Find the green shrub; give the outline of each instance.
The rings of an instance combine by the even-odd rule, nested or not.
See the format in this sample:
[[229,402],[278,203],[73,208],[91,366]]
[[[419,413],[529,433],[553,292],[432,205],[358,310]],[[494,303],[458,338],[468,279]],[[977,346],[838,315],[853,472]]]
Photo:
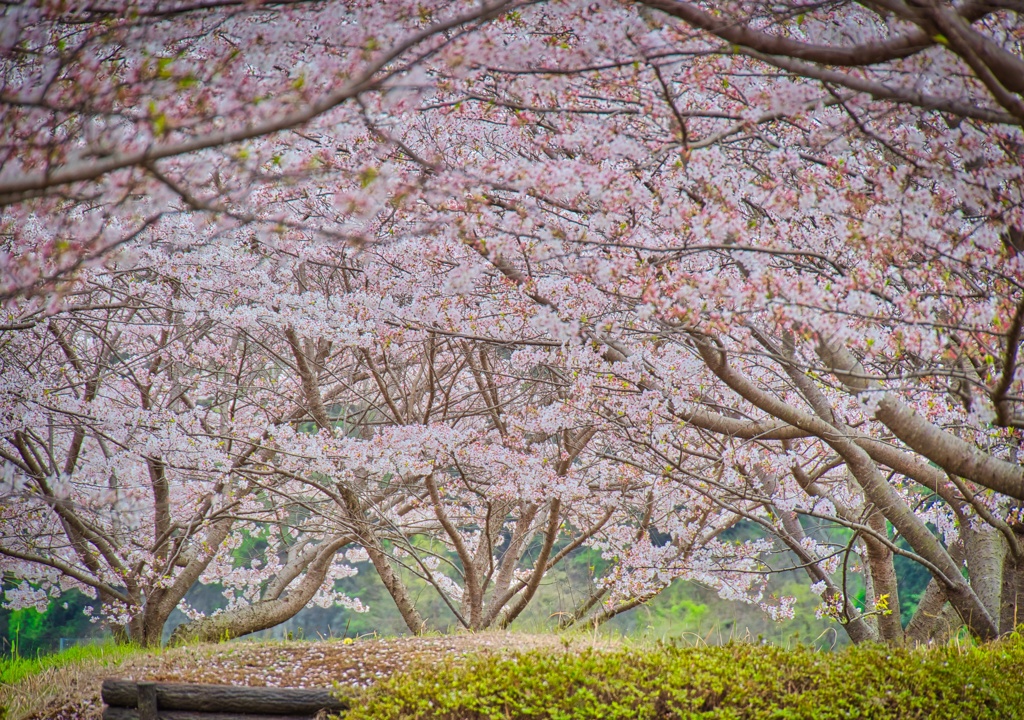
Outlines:
[[1001,642],[963,650],[951,647],[922,650],[899,650],[882,646],[857,647],[836,653],[743,644],[698,649],[663,646],[647,651],[532,652],[505,657],[475,656],[461,663],[419,669],[384,681],[359,698],[345,720],[433,718],[456,720],[505,720],[510,718],[563,720],[591,718],[712,719],[769,718],[779,720],[823,720],[835,718],[908,719],[1024,718],[1024,639],[1018,635]]

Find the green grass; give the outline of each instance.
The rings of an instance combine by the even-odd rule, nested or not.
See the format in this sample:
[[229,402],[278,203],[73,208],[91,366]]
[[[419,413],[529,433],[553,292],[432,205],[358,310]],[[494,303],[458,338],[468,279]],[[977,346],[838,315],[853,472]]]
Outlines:
[[965,718],[1011,720],[1024,717],[1024,638],[1016,634],[1005,641],[976,647],[951,646],[922,650],[899,650],[882,646],[857,647],[830,654],[803,647],[788,650],[772,646],[734,643],[719,647],[687,648],[663,645],[649,649],[571,652],[532,652],[508,657],[476,656],[460,663],[423,668],[384,681],[360,697],[344,720],[388,720],[430,718],[450,720],[569,719],[725,719],[826,720],[845,718],[951,720]]
[[14,656],[0,659],[0,685],[11,685],[27,677],[38,674],[50,669],[60,668],[74,663],[91,660],[119,661],[138,651],[136,647],[131,645],[120,645],[110,642],[105,644],[74,646],[57,653],[26,657]]

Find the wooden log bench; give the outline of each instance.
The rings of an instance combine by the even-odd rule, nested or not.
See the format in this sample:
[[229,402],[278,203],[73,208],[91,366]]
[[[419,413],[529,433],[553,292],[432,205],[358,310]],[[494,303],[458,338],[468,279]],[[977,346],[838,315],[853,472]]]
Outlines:
[[336,714],[349,708],[347,701],[337,698],[326,689],[303,689],[260,687],[243,687],[224,685],[140,682],[108,679],[102,683],[102,699],[105,705],[103,720],[305,720],[329,713]]

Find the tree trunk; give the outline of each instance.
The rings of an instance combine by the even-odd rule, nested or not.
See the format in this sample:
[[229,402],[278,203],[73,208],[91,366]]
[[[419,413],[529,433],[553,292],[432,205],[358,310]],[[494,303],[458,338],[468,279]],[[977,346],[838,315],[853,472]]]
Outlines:
[[[898,580],[893,562],[893,552],[881,542],[870,536],[865,536],[864,543],[866,548],[868,572],[870,576],[873,594],[873,609],[880,612],[876,615],[879,639],[887,643],[900,646],[904,644],[904,633],[901,623],[901,614],[898,587]],[[888,534],[885,518],[879,512],[872,512],[867,523],[880,535],[884,537]],[[885,610],[880,609],[884,604]]]
[[833,603],[837,598],[842,598],[842,611],[846,621],[839,622],[853,643],[857,644],[878,639],[876,631],[835,584],[832,579],[821,567],[819,558],[811,554],[802,543],[806,536],[795,511],[780,511],[776,508],[771,509],[782,521],[783,531],[776,534],[799,559],[806,572],[813,583],[821,582],[826,586],[819,595],[824,603]]
[[956,610],[950,603],[944,605],[931,629],[927,641],[928,644],[943,645],[949,642],[965,623]]
[[[366,551],[380,578],[393,599],[408,627],[415,634],[420,634],[427,628],[416,609],[404,583],[394,570],[379,538],[365,516],[365,510],[355,490],[344,483],[338,483],[338,490],[359,542]],[[289,327],[284,332],[292,349],[301,381],[309,412],[321,430],[332,432],[332,426],[323,403],[316,374],[311,367],[301,343],[293,328]]]
[[1024,623],[1024,558],[1015,558],[1012,554],[1006,553],[1002,570],[1000,616],[1000,634],[1004,635],[1014,631],[1018,626]]
[[246,635],[275,626],[291,618],[307,605],[322,585],[337,552],[352,541],[350,537],[344,536],[326,542],[319,546],[302,579],[297,586],[282,594],[280,589],[272,588],[271,596],[249,605],[215,615],[184,623],[175,628],[169,640],[169,645],[179,645],[190,641],[217,642]]
[[162,642],[163,628],[169,613],[161,617],[162,613],[158,612],[159,602],[147,602],[140,612],[131,619],[125,628],[120,640],[122,642],[129,642],[140,647],[147,648],[159,647]]
[[401,577],[395,572],[379,538],[365,516],[362,504],[354,490],[340,483],[338,489],[344,501],[346,509],[359,543],[367,553],[382,582],[394,601],[407,626],[413,634],[419,635],[427,629],[426,624],[416,609],[413,601]]
[[[906,629],[905,636],[908,644],[920,645],[928,643],[933,634],[936,625],[940,620],[944,609],[947,605],[947,596],[945,587],[937,580],[933,578],[928,584]],[[958,542],[949,548],[950,557],[958,564],[962,564],[964,559],[963,542]]]
[[516,602],[503,616],[500,622],[501,628],[506,628],[526,607],[532,599],[547,569],[547,561],[558,534],[560,519],[561,501],[557,499],[552,499],[548,511],[548,526],[544,538],[544,542],[539,555],[535,562],[528,584],[523,593]]
[[1004,560],[1009,548],[1002,535],[997,529],[987,525],[982,525],[976,529],[964,525],[961,530],[965,542],[966,558],[970,584],[992,617],[997,619],[1001,617],[1001,602]]
[[983,639],[992,639],[998,636],[996,624],[969,585],[960,574],[959,568],[925,524],[907,505],[896,491],[880,473],[876,464],[865,451],[824,421],[792,406],[777,397],[762,390],[728,364],[726,354],[704,337],[693,334],[693,340],[704,362],[713,373],[745,400],[779,419],[813,433],[833,448],[843,459],[863,490],[868,501],[881,511],[917,553],[931,565],[930,572],[946,584],[949,599],[974,634]]
[[[962,439],[931,423],[892,394],[885,392],[878,401],[874,417],[882,423],[910,448],[933,462],[947,472],[963,477],[985,487],[1024,501],[1024,469],[1015,464],[989,455]],[[818,355],[851,393],[857,395],[868,390],[882,391],[881,386],[873,380],[855,356],[839,342],[823,340],[818,347]]]

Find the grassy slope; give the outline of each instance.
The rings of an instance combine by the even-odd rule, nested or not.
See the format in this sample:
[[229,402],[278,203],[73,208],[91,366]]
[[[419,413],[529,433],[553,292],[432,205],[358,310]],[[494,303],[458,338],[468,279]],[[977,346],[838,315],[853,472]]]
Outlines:
[[107,643],[94,645],[75,646],[60,652],[46,655],[40,654],[35,657],[23,657],[17,656],[0,658],[0,685],[6,686],[14,684],[28,677],[77,663],[88,662],[119,661],[138,651],[132,646]]
[[78,689],[78,668],[89,667],[99,670],[115,667],[127,659],[141,652],[133,646],[108,643],[99,645],[76,646],[58,653],[33,657],[12,657],[0,658],[0,720],[25,716],[45,707],[53,701],[75,693]]
[[484,657],[396,676],[376,686],[345,720],[379,720],[405,718],[442,718],[463,720],[521,718],[579,719],[588,718],[715,718],[719,719],[758,718],[829,720],[833,718],[952,719],[966,718],[1011,720],[1024,717],[1024,639],[1018,635],[996,644],[970,648],[945,647],[926,650],[896,650],[880,646],[853,648],[837,653],[741,644],[696,649],[664,646],[644,651],[623,649],[607,652],[531,652],[510,658]]

